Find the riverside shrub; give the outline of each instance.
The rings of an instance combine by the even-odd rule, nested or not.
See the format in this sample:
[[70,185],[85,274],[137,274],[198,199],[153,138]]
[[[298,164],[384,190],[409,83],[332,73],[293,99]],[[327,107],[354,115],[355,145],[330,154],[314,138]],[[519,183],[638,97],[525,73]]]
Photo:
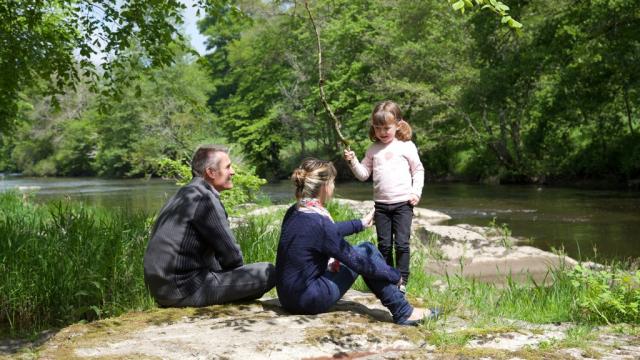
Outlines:
[[603,323],[640,323],[640,271],[631,272],[616,268],[601,270],[594,270],[578,265],[568,273],[569,277],[578,295],[574,301],[578,311],[576,313],[579,318],[588,322]]

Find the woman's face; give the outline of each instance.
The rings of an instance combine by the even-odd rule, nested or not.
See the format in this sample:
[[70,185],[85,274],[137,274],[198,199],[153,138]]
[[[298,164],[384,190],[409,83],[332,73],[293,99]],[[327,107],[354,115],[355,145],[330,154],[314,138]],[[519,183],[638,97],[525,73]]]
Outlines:
[[332,180],[328,181],[323,187],[321,199],[320,199],[323,204],[324,204],[333,197],[335,186],[333,178]]

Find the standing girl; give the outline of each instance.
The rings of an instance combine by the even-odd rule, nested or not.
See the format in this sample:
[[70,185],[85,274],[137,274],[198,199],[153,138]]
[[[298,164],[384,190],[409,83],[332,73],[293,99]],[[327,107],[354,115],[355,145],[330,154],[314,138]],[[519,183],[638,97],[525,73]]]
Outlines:
[[[385,101],[378,104],[372,112],[369,136],[374,143],[369,147],[362,162],[358,161],[353,151],[345,149],[344,156],[354,174],[361,182],[373,176],[375,211],[374,216],[378,239],[378,248],[388,264],[397,267],[402,277],[400,288],[404,293],[409,277],[411,223],[413,215],[413,207],[419,202],[424,182],[424,169],[419,157],[415,144],[411,141],[412,129],[402,117],[398,105],[391,101]],[[393,253],[395,247],[395,266]]]

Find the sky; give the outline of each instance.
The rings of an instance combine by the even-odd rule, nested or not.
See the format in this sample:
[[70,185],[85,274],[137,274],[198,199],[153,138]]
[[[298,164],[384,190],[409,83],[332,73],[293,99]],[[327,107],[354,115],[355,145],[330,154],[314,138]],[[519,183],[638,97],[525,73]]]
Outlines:
[[199,32],[197,28],[197,21],[204,17],[204,11],[201,10],[200,17],[196,17],[196,9],[192,6],[195,0],[182,0],[182,2],[188,6],[184,13],[184,23],[186,35],[187,35],[191,42],[192,47],[201,55],[204,55],[206,52],[206,48],[205,43],[206,37],[202,36]]

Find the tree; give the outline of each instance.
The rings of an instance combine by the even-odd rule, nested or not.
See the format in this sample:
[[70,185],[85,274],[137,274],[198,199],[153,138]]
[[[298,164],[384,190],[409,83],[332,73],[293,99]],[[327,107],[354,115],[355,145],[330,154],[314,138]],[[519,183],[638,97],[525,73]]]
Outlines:
[[[41,80],[47,81],[46,95],[61,94],[74,86],[82,79],[90,80],[94,91],[98,90],[98,78],[103,82],[101,90],[105,95],[112,95],[118,92],[119,84],[128,79],[127,73],[120,71],[142,56],[146,67],[162,66],[171,63],[175,53],[169,45],[177,39],[181,43],[182,37],[177,27],[183,22],[181,13],[185,6],[180,0],[153,1],[143,0],[57,0],[53,1],[31,0],[2,0],[0,4],[0,130],[4,132],[14,127],[21,93]],[[195,5],[213,12],[225,6],[225,0],[198,0]],[[134,44],[140,50],[140,54],[131,53],[130,49]]]

